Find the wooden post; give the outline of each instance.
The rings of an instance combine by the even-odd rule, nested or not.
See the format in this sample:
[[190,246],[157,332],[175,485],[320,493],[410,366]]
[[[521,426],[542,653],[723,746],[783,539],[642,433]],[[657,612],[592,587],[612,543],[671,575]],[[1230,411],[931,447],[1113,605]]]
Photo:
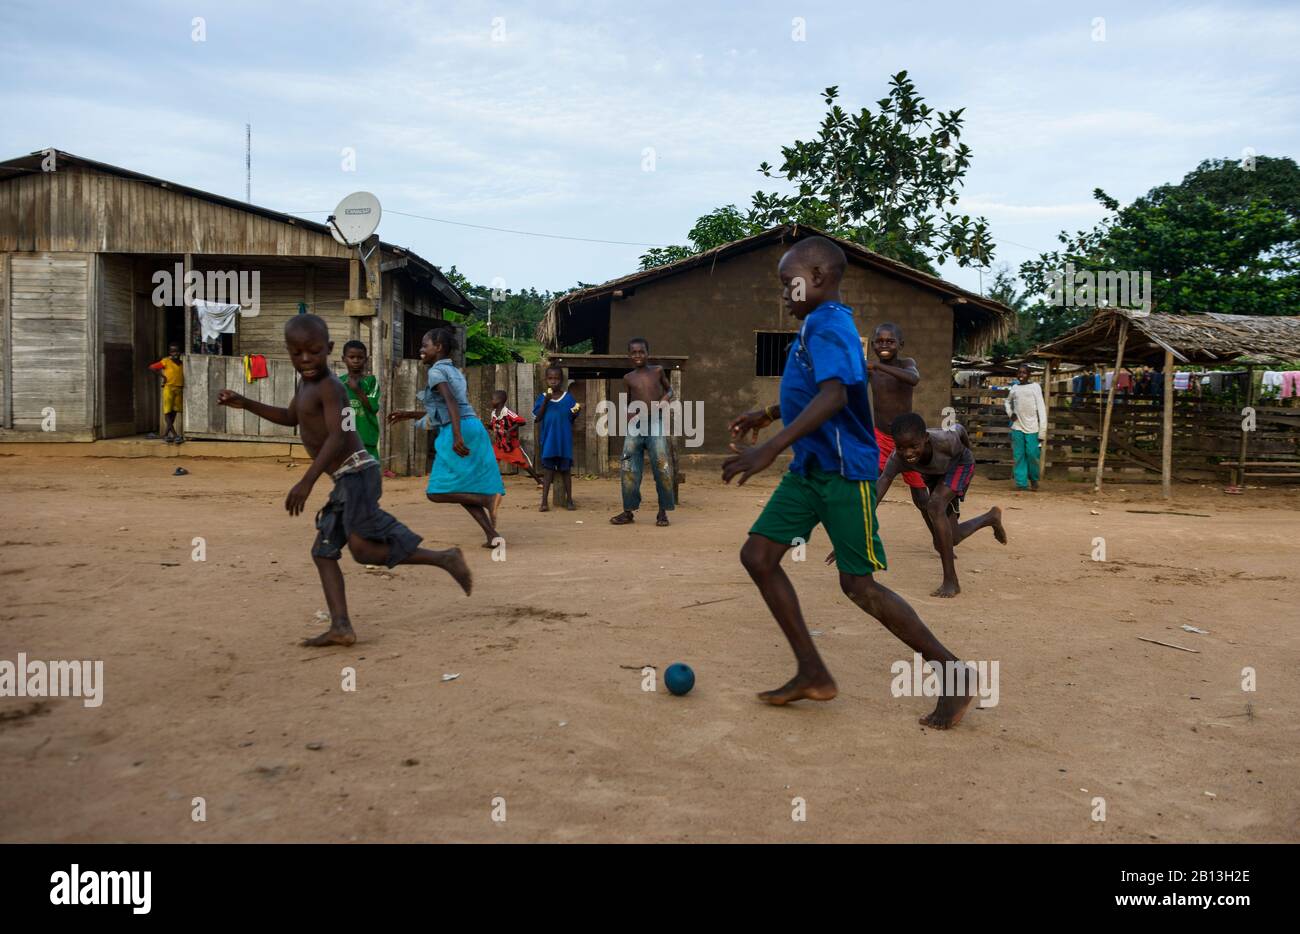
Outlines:
[[305,271],[304,290],[304,294],[305,302],[308,313],[317,314],[317,309],[315,295],[315,289],[316,267],[313,265],[308,265]]
[[[362,295],[361,289],[362,275],[361,262],[359,258],[349,259],[349,273],[348,296],[350,300],[360,299]],[[355,340],[360,339],[361,318],[357,317],[350,317],[349,324],[349,339]],[[372,344],[371,350],[373,354],[374,349]],[[374,329],[372,328],[372,337]]]
[[[1245,490],[1245,466],[1248,444],[1249,432],[1243,427],[1241,434],[1238,463],[1236,475],[1236,483],[1239,488]],[[1253,389],[1253,365],[1247,365],[1246,376],[1247,380],[1246,401],[1245,405],[1249,407],[1253,405],[1254,398]]]
[[183,271],[182,280],[180,284],[182,301],[184,307],[185,323],[185,345],[183,349],[184,354],[193,354],[193,343],[192,339],[193,333],[193,309],[188,297],[186,282],[189,274],[193,268],[193,255],[187,252],[183,257]]
[[1127,317],[1121,320],[1116,362],[1110,388],[1107,394],[1094,486],[1094,492],[1100,492],[1110,426],[1112,418],[1114,397],[1121,370],[1129,323]]
[[1174,404],[1173,353],[1167,349],[1164,358],[1163,380],[1164,384],[1163,402],[1162,473],[1162,488],[1163,496],[1166,500],[1171,499],[1172,457],[1172,437]]
[[[1052,396],[1051,392],[1052,380],[1052,358],[1046,358],[1044,365],[1044,380],[1043,389],[1044,405],[1047,422],[1050,422],[1052,405]],[[1046,480],[1046,471],[1049,464],[1049,458],[1048,454],[1050,439],[1050,430],[1047,423],[1042,426],[1043,440],[1040,446],[1040,457],[1039,472],[1040,480]]]
[[[382,468],[388,468],[391,454],[391,433],[387,429],[387,416],[392,410],[392,390],[396,370],[393,364],[391,321],[391,309],[386,309],[383,300],[380,266],[381,252],[377,235],[373,235],[362,243],[362,251],[369,249],[369,258],[365,261],[364,276],[366,288],[365,297],[373,302],[375,318],[372,327],[373,344],[372,349],[373,360],[372,369],[379,382],[380,392],[380,407],[379,411],[380,435],[377,445]],[[350,327],[351,339],[359,339],[359,319],[353,317]]]

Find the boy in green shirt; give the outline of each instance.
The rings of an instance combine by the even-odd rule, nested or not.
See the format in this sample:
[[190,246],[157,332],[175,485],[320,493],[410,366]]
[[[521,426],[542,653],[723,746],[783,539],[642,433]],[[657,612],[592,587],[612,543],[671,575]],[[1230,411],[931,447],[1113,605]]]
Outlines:
[[379,429],[379,399],[380,393],[377,376],[365,374],[368,360],[368,350],[362,341],[350,340],[344,346],[342,357],[347,369],[347,376],[344,381],[349,401],[355,417],[355,428],[366,451],[382,464],[378,451]]

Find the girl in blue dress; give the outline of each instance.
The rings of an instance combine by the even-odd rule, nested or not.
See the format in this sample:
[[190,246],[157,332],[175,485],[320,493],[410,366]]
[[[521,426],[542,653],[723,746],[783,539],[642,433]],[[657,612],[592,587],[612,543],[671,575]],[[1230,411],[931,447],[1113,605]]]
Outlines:
[[435,455],[427,487],[429,501],[461,504],[482,528],[486,537],[484,547],[492,548],[498,536],[495,526],[497,506],[505,491],[488,432],[467,399],[465,375],[452,363],[451,354],[455,346],[454,331],[445,327],[428,331],[423,338],[419,355],[428,366],[428,387],[416,394],[425,409],[390,413],[389,422],[418,418],[416,427],[439,430],[434,443]]

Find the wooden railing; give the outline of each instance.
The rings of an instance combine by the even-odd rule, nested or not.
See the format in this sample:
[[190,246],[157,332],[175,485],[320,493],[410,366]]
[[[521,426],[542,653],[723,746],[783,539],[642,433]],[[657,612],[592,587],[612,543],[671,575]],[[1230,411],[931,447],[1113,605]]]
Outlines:
[[[1173,425],[1173,475],[1182,479],[1227,478],[1238,463],[1242,434],[1242,406],[1179,394],[1175,399]],[[1064,477],[1072,473],[1087,474],[1097,463],[1105,394],[1089,392],[1078,395],[1057,392],[1052,399],[1046,455],[1049,476]],[[1107,469],[1159,479],[1161,459],[1162,403],[1157,398],[1128,396],[1116,398],[1106,461]],[[1013,463],[1010,442],[1010,420],[1004,409],[1005,390],[953,389],[953,405],[958,420],[968,428],[982,472],[993,477],[1008,477]],[[1300,407],[1276,403],[1255,405],[1256,430],[1248,433],[1248,459],[1253,477],[1283,480],[1292,475],[1289,466],[1300,459]]]
[[242,410],[217,405],[217,396],[221,389],[228,388],[268,405],[287,407],[293,398],[298,377],[289,361],[267,360],[269,377],[246,383],[241,356],[191,355],[184,357],[185,381],[183,416],[183,434],[192,438],[250,441],[282,441],[296,439],[296,428],[277,425]]

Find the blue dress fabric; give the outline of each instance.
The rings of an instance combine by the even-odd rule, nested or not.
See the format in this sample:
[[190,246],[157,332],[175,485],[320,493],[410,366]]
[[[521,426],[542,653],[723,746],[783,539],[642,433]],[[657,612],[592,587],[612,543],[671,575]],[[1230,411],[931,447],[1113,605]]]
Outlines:
[[[435,455],[427,486],[426,493],[466,493],[486,495],[503,495],[505,491],[489,434],[467,399],[465,376],[448,359],[442,359],[429,368],[427,388],[416,394],[427,414],[416,422],[417,427],[439,429],[434,443]],[[462,438],[469,451],[467,456],[458,455],[453,449],[455,440],[448,406],[437,386],[446,382],[457,406]]]
[[544,468],[565,471],[571,470],[573,461],[573,423],[577,419],[580,407],[572,395],[566,390],[561,396],[548,402],[544,414],[541,407],[548,397],[544,394],[539,395],[533,409],[534,419],[538,420],[540,415],[539,437],[540,459]]

